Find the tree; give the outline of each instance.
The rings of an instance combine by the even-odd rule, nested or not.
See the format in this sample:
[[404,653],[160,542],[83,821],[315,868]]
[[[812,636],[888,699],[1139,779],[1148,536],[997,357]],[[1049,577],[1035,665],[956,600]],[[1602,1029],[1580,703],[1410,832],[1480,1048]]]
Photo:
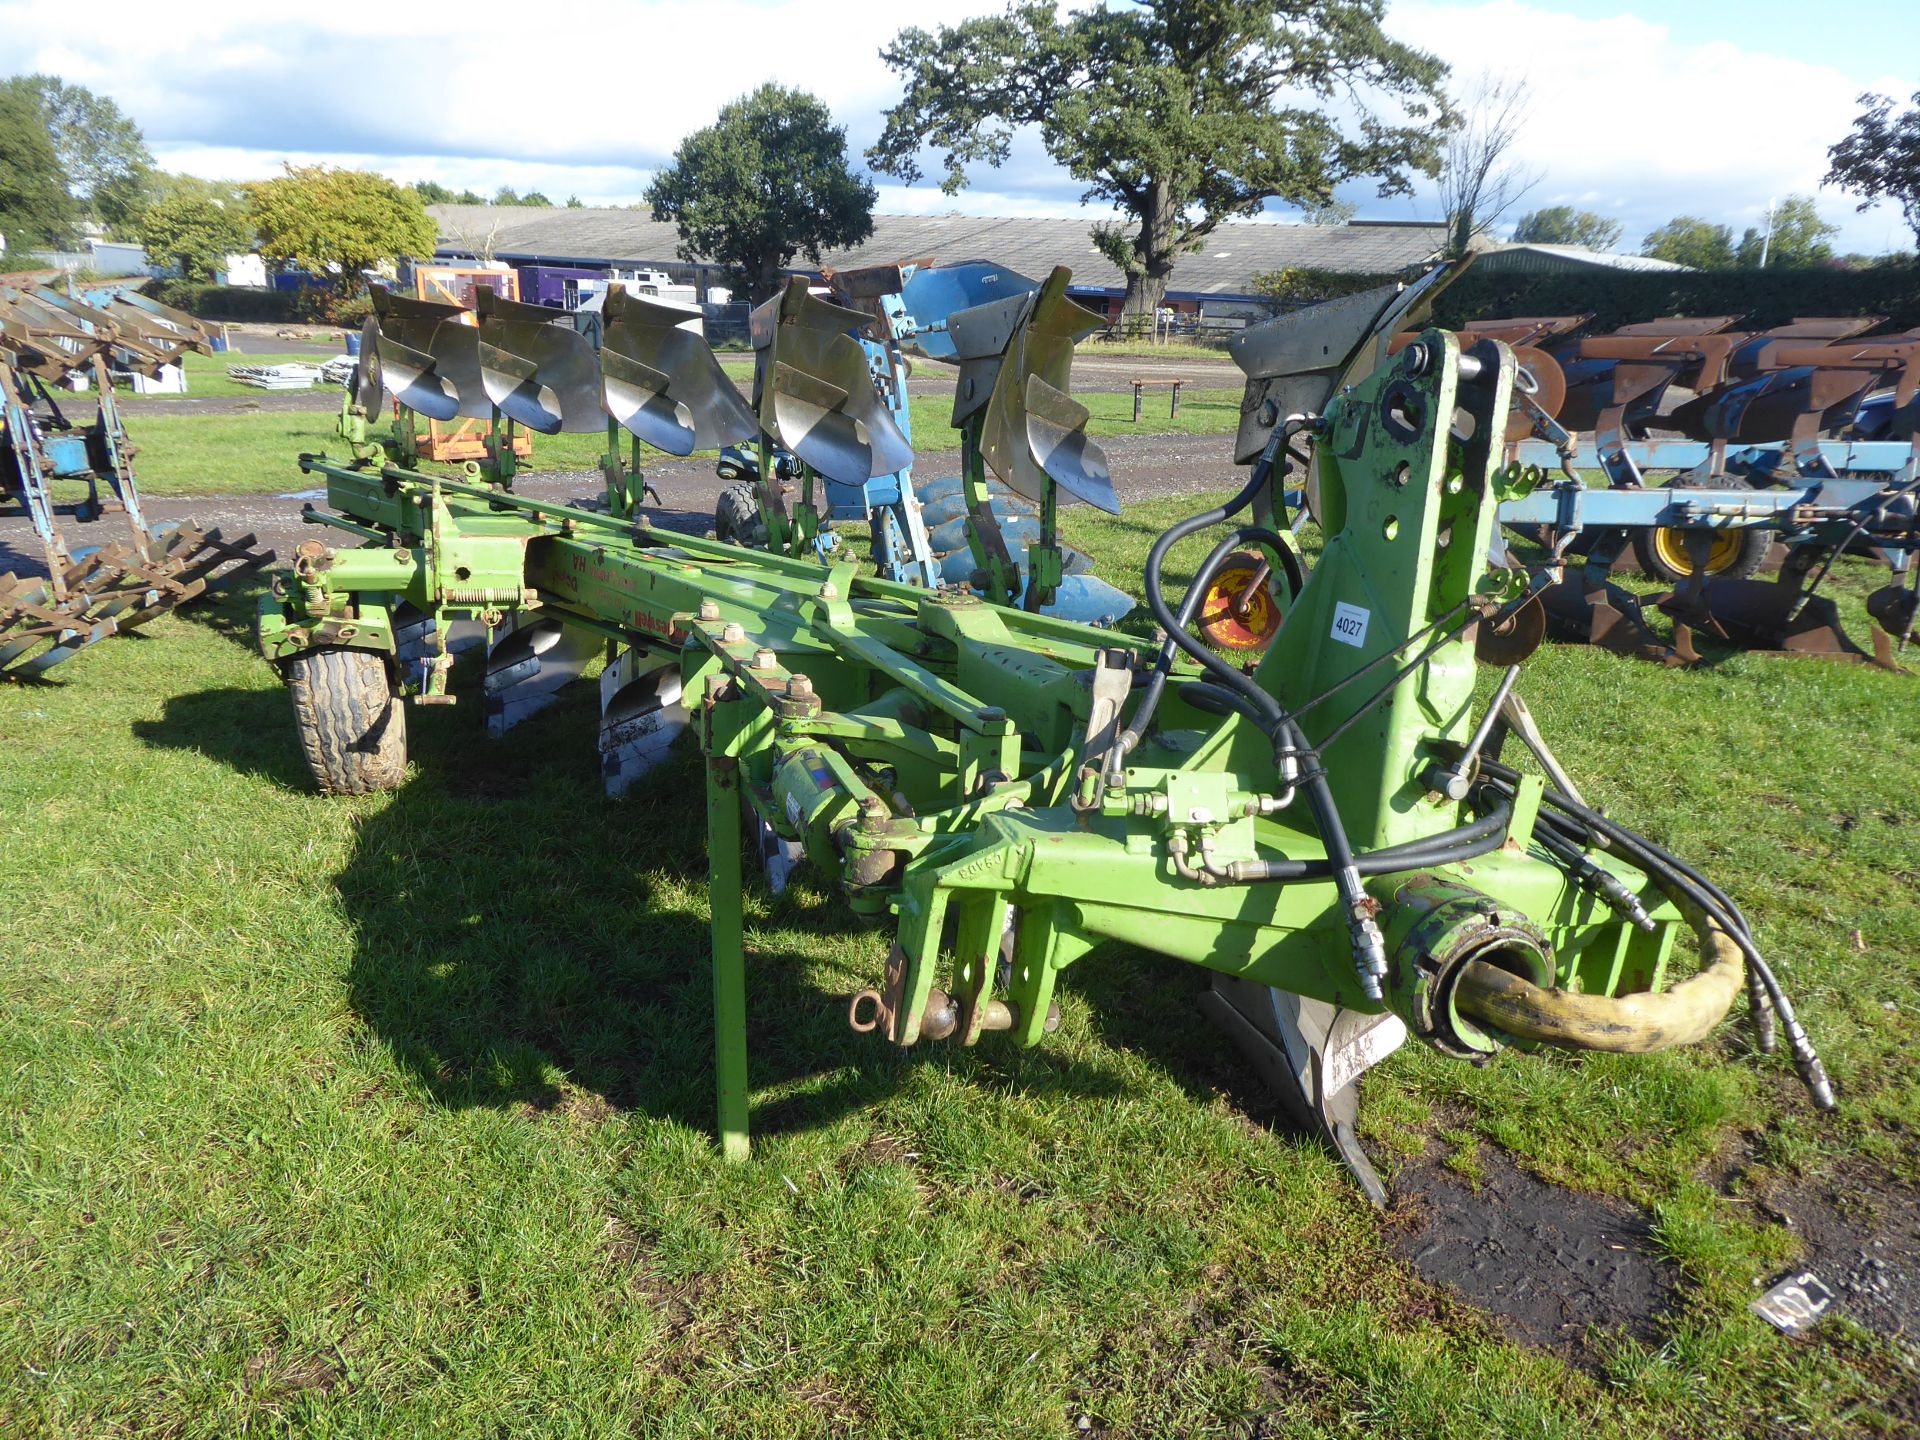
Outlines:
[[317,274],[337,276],[346,294],[356,293],[364,286],[362,271],[399,257],[432,255],[438,232],[416,192],[371,172],[287,164],[283,177],[247,186],[262,253],[268,260]]
[[1602,251],[1610,251],[1620,240],[1623,230],[1622,223],[1592,212],[1562,205],[1549,207],[1526,214],[1516,224],[1512,238],[1514,243],[1556,244],[1577,246]]
[[799,254],[817,267],[825,250],[856,245],[872,235],[873,184],[849,168],[844,129],[833,125],[829,110],[812,95],[770,83],[723,108],[713,125],[688,136],[675,153],[672,163],[657,173],[645,195],[654,219],[677,224],[680,258],[725,264],[757,303],[778,289],[782,270]]
[[1735,264],[1730,227],[1712,225],[1698,217],[1680,216],[1651,232],[1644,239],[1640,254],[1699,269],[1725,269]]
[[1483,76],[1457,105],[1461,120],[1448,132],[1440,177],[1440,194],[1447,223],[1450,254],[1465,255],[1478,231],[1489,227],[1539,181],[1539,172],[1522,170],[1510,155],[1530,107],[1530,89],[1523,78]]
[[1824,180],[1863,197],[1858,209],[1863,211],[1882,198],[1896,202],[1920,245],[1920,91],[1912,96],[1914,107],[1894,117],[1892,99],[1869,93],[1858,97],[1865,109],[1855,120],[1852,131],[1829,150],[1830,169]]
[[1286,267],[1278,270],[1255,273],[1251,278],[1251,288],[1277,312],[1320,303],[1377,287],[1381,282],[1380,275],[1299,267]]
[[1771,238],[1760,228],[1748,227],[1736,249],[1736,262],[1743,267],[1760,267],[1764,253],[1768,264],[1785,267],[1808,267],[1828,263],[1834,258],[1828,238],[1838,233],[1839,227],[1823,220],[1819,215],[1812,196],[1791,194],[1774,207],[1771,219]]
[[141,217],[139,236],[150,261],[177,268],[187,281],[213,281],[229,254],[250,250],[255,236],[244,188],[182,176],[163,176],[158,184],[159,194]]
[[425,205],[446,204],[480,205],[486,203],[485,198],[468,188],[457,192],[437,182],[426,180],[413,181],[412,188]]
[[30,245],[61,246],[71,242],[76,208],[35,98],[20,89],[0,84],[0,233],[14,249]]
[[491,203],[497,206],[523,206],[551,207],[553,202],[544,193],[534,190],[522,195],[511,186],[502,186],[497,191]]
[[67,186],[87,215],[110,227],[132,225],[150,198],[153,162],[138,126],[110,99],[48,74],[9,77],[3,86],[27,98],[37,107]]
[[[867,160],[875,169],[911,183],[923,176],[916,158],[925,148],[944,152],[942,189],[951,194],[964,187],[971,164],[1001,165],[1009,156],[1016,127],[1035,126],[1051,158],[1088,187],[1082,200],[1104,200],[1124,211],[1126,221],[1095,226],[1094,244],[1127,275],[1126,311],[1137,314],[1157,309],[1180,254],[1198,250],[1220,222],[1258,212],[1272,199],[1303,207],[1325,206],[1345,180],[1375,177],[1382,196],[1408,192],[1410,172],[1438,173],[1441,130],[1452,118],[1440,86],[1447,68],[1435,57],[1394,42],[1379,28],[1384,0],[1149,0],[1058,14],[1051,0],[1015,0],[1006,13],[938,29],[904,29],[881,54],[906,84]],[[1367,107],[1375,94],[1398,104],[1400,115],[1386,118]]]

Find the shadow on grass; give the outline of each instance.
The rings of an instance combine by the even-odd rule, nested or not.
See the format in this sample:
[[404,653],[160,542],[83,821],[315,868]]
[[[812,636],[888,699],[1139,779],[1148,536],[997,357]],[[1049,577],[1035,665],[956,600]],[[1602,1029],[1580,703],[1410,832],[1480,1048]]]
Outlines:
[[[714,1113],[711,975],[706,896],[704,773],[697,749],[685,741],[667,765],[618,802],[604,798],[591,741],[598,710],[588,685],[500,741],[482,738],[470,686],[457,707],[408,711],[413,778],[394,793],[355,804],[352,854],[333,879],[355,939],[346,981],[353,1008],[440,1105],[565,1110],[587,1097],[711,1133]],[[752,1132],[761,1138],[828,1126],[844,1114],[883,1101],[917,1063],[944,1063],[962,1074],[1014,1069],[1020,1081],[1086,1095],[1112,1093],[1117,1082],[1057,1058],[897,1050],[847,1027],[846,999],[815,984],[811,959],[842,949],[852,927],[832,892],[818,880],[801,881],[776,901],[750,879],[747,971]],[[281,789],[312,795],[282,690],[219,689],[171,698],[161,719],[136,726],[143,742],[209,755]]]
[[241,774],[262,779],[283,790],[311,794],[314,785],[293,737],[290,705],[285,692],[278,687],[261,690],[228,687],[169,696],[158,719],[134,721],[131,728],[137,738],[149,746],[193,752],[213,758]]
[[1204,1017],[1197,1002],[1211,984],[1207,970],[1154,954],[1107,944],[1070,968],[1062,978],[1086,999],[1092,1028],[1106,1045],[1147,1058],[1202,1106],[1223,1095],[1242,1115],[1263,1128],[1305,1136],[1278,1097],[1231,1042]]

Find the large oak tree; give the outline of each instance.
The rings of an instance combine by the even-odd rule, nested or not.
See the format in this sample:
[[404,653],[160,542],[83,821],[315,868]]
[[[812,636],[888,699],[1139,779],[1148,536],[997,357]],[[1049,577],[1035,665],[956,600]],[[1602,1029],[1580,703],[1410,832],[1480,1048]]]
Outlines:
[[0,84],[0,234],[6,246],[17,250],[34,245],[61,246],[72,240],[77,207],[65,184],[65,177],[45,127],[44,116],[32,94]]
[[1094,243],[1127,275],[1127,312],[1150,312],[1162,301],[1178,255],[1196,250],[1222,221],[1255,213],[1272,199],[1311,209],[1329,205],[1336,186],[1357,177],[1376,179],[1382,195],[1408,192],[1411,173],[1437,174],[1444,130],[1452,118],[1441,87],[1447,68],[1437,58],[1394,41],[1382,31],[1383,0],[1139,0],[1059,14],[1049,0],[1017,0],[1005,14],[938,29],[904,29],[881,54],[906,84],[867,160],[875,169],[913,183],[923,175],[917,158],[927,149],[944,152],[942,189],[953,194],[966,185],[969,165],[1004,163],[1018,129],[1034,126],[1052,159],[1089,187],[1083,199],[1109,201],[1127,214],[1126,223],[1095,226]]
[[10,77],[0,86],[27,99],[37,109],[66,186],[88,216],[110,227],[132,227],[151,197],[153,163],[139,127],[109,98],[45,73]]

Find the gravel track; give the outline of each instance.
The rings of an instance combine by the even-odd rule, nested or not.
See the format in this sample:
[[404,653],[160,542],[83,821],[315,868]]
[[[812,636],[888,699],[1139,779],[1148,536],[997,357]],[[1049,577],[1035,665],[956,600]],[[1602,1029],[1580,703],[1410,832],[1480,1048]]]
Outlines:
[[[1124,502],[1235,487],[1241,474],[1232,464],[1230,435],[1157,435],[1103,439],[1118,494]],[[325,532],[300,520],[304,504],[324,505],[324,486],[299,473],[289,456],[286,492],[270,495],[148,498],[145,503],[150,524],[166,526],[190,519],[207,528],[218,526],[229,538],[251,532],[285,562],[299,542]],[[664,503],[647,511],[658,524],[702,533],[711,526],[714,501],[722,487],[709,462],[667,461],[648,467],[647,474]],[[23,515],[0,516],[0,573],[44,574],[34,534]],[[599,475],[588,470],[522,474],[515,490],[532,498],[563,501],[600,491]],[[110,516],[89,526],[61,520],[70,547],[106,544],[124,536],[123,520]],[[921,475],[953,474],[960,467],[957,449],[917,456],[916,467]]]

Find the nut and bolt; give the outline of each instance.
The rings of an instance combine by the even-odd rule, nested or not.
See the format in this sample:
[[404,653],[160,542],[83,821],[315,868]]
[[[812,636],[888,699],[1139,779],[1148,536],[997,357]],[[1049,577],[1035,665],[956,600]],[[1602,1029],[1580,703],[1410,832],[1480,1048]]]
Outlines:
[[716,601],[710,599],[701,601],[698,612],[698,620],[705,622],[717,621],[720,617],[719,607]]
[[752,662],[752,668],[759,670],[766,670],[774,668],[777,663],[777,656],[772,650],[765,648],[756,650]]
[[738,623],[730,622],[724,627],[721,638],[724,644],[738,644],[745,641],[745,629]]
[[791,699],[814,699],[815,692],[813,682],[806,674],[794,674],[788,680],[787,693]]
[[822,585],[819,592],[820,598],[831,601],[840,597],[837,587],[830,582]]

